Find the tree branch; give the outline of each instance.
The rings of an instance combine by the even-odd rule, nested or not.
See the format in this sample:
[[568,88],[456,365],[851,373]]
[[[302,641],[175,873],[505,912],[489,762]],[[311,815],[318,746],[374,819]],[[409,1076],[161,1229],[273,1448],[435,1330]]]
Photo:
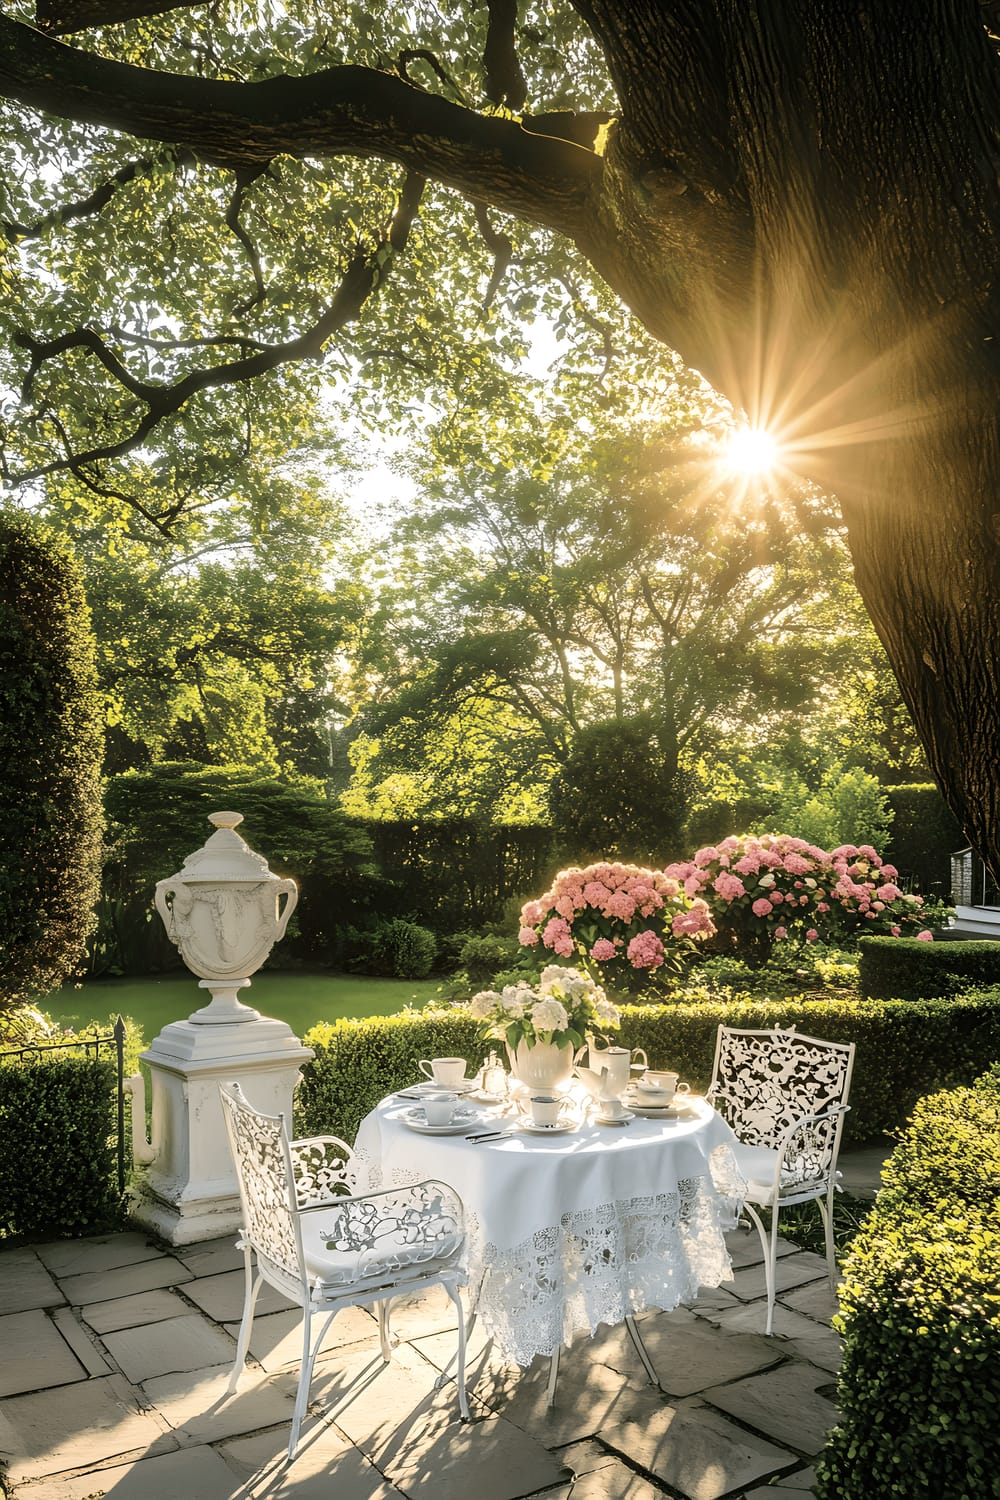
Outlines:
[[98,26],[104,26],[163,13],[178,8],[188,8],[190,0],[148,0],[36,0],[36,24],[42,29],[54,35],[66,34]]
[[2,221],[3,230],[10,243],[16,243],[21,240],[39,238],[50,229],[83,217],[91,216],[101,211],[121,188],[140,176],[147,176],[161,163],[167,161],[179,167],[194,160],[188,153],[178,153],[168,149],[154,156],[137,159],[125,165],[85,198],[62,206],[28,226],[12,221]]
[[242,224],[240,218],[246,190],[261,173],[257,172],[252,174],[238,174],[236,185],[225,216],[226,225],[244,248],[249,261],[255,284],[255,292],[253,296],[233,308],[234,315],[238,317],[245,316],[255,307],[265,300],[266,291],[259,254],[256,246]]
[[488,99],[499,105],[505,105],[515,112],[520,112],[527,97],[527,84],[520,64],[515,41],[515,31],[517,19],[517,0],[488,0],[489,21],[483,59],[486,77],[485,89]]
[[145,404],[146,410],[129,435],[121,440],[76,453],[10,477],[11,484],[26,483],[66,469],[78,473],[81,466],[116,459],[139,448],[162,421],[178,412],[193,396],[206,389],[241,383],[266,373],[286,363],[320,356],[327,341],[335,332],[357,318],[365,302],[384,282],[394,256],[404,249],[424,185],[423,179],[409,173],[401,190],[399,203],[386,234],[369,253],[357,249],[326,312],[304,334],[284,344],[266,347],[244,358],[192,372],[171,386],[154,386],[133,376],[94,329],[78,329],[49,341],[36,340],[26,333],[15,335],[15,341],[32,355],[24,386],[25,400],[31,396],[36,374],[46,361],[77,347],[95,356],[113,378]]
[[8,17],[0,15],[0,94],[54,115],[183,146],[207,160],[238,171],[258,172],[277,156],[374,155],[432,177],[472,198],[571,235],[586,226],[588,198],[600,187],[602,159],[566,139],[530,133],[513,120],[481,115],[376,69],[345,65],[298,77],[282,75],[260,82],[240,83],[146,70],[74,49]]
[[483,312],[488,312],[511,261],[514,249],[512,240],[503,232],[495,229],[485,206],[478,203],[475,207],[476,221],[487,247],[494,256],[494,264],[483,303]]

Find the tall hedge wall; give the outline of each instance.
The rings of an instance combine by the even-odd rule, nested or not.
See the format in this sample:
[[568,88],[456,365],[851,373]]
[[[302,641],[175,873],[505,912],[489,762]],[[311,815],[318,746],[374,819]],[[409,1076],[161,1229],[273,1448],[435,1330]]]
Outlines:
[[921,999],[952,995],[972,987],[1000,985],[1000,943],[974,940],[930,943],[912,939],[871,936],[859,941],[859,983],[862,996],[868,999]]
[[81,962],[98,892],[102,819],[99,777],[103,727],[87,608],[80,569],[66,549],[19,515],[0,511],[0,905],[0,1007],[8,1007],[59,985]]
[[[718,1024],[752,1027],[796,1025],[801,1032],[836,1041],[854,1041],[858,1048],[844,1141],[856,1145],[878,1139],[904,1124],[919,1098],[930,1090],[970,1082],[992,1059],[1000,1059],[1000,990],[953,999],[916,1001],[716,1000],[673,1006],[625,1006],[620,1036],[623,1045],[645,1048],[652,1065],[676,1067],[697,1092],[708,1086]],[[335,1022],[312,1028],[304,1039],[316,1052],[315,1060],[306,1066],[298,1094],[298,1129],[305,1134],[332,1132],[352,1141],[361,1118],[389,1092],[411,1085],[418,1077],[418,1059],[435,1056],[464,1056],[475,1071],[487,1050],[468,1011],[457,1009]]]
[[912,881],[915,889],[926,895],[933,895],[950,901],[950,855],[969,843],[935,783],[902,785],[886,789],[886,796],[894,815],[885,857],[899,869],[901,876]]

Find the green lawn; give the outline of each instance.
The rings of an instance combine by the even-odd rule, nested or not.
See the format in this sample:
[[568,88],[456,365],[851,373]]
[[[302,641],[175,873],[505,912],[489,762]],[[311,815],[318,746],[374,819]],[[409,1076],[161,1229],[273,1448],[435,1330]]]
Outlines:
[[[438,980],[410,981],[328,973],[266,971],[254,977],[251,986],[240,991],[240,998],[266,1015],[285,1020],[299,1037],[315,1023],[345,1017],[392,1014],[411,1004],[419,1007],[436,996]],[[39,1007],[65,1026],[78,1029],[95,1020],[102,1023],[117,1013],[131,1017],[141,1025],[147,1043],[169,1022],[186,1018],[191,1012],[208,1003],[208,993],[198,988],[196,978],[179,976],[94,980],[81,986],[56,991],[39,1002]]]

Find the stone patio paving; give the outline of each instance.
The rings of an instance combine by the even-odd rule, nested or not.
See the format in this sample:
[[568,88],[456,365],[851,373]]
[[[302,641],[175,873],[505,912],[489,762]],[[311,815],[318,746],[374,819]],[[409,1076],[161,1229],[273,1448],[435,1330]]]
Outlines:
[[[434,1381],[454,1350],[452,1307],[440,1289],[394,1307],[393,1330],[399,1341],[391,1365],[382,1365],[374,1319],[363,1309],[339,1315],[317,1363],[303,1442],[291,1467],[284,1460],[298,1370],[300,1314],[266,1285],[260,1296],[248,1365],[235,1398],[224,1398],[242,1303],[242,1258],[227,1240],[169,1250],[137,1232],[0,1251],[0,1455],[5,1496],[17,1500],[379,1500],[654,1500],[665,1495],[691,1500],[801,1500],[811,1494],[814,1461],[837,1414],[832,1399],[840,1349],[829,1322],[835,1306],[821,1258],[782,1243],[775,1338],[763,1338],[763,1277],[756,1234],[738,1232],[730,1238],[735,1279],[675,1313],[644,1315],[641,1328],[664,1391],[649,1386],[622,1327],[578,1340],[562,1359],[554,1408],[546,1409],[547,1360],[523,1372],[503,1365],[475,1332],[468,1361],[472,1423],[459,1423],[453,1383],[436,1392]],[[853,1190],[877,1178],[878,1157],[859,1174]]]

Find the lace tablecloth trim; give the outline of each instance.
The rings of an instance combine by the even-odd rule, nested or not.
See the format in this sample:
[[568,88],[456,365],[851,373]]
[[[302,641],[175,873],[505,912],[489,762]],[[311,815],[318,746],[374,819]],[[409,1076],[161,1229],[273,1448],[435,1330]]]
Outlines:
[[[615,1325],[648,1308],[670,1310],[697,1297],[700,1288],[717,1286],[733,1274],[723,1234],[737,1222],[743,1186],[730,1148],[722,1145],[711,1152],[710,1176],[681,1179],[676,1191],[602,1203],[567,1215],[511,1248],[483,1242],[476,1216],[466,1213],[467,1280],[481,1321],[506,1359],[526,1367],[538,1355],[549,1356],[582,1331],[593,1335],[601,1324]],[[364,1192],[415,1181],[419,1174],[401,1169],[384,1173],[372,1158],[358,1153]]]

